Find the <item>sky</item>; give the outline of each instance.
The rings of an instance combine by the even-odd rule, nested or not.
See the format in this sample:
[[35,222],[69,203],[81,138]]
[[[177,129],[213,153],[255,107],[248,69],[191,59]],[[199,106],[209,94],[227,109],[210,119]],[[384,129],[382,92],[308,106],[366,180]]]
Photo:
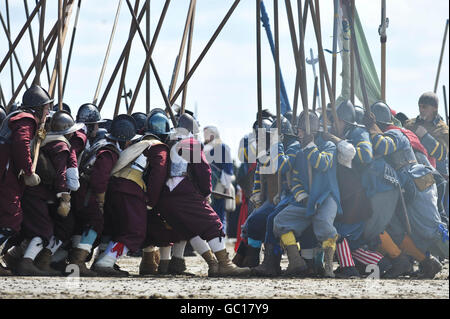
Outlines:
[[[237,7],[192,77],[188,85],[186,109],[195,111],[201,126],[217,125],[223,141],[229,145],[236,159],[240,139],[251,130],[251,126],[256,119],[257,105],[256,48],[256,2],[251,0],[241,0]],[[417,101],[422,93],[433,90],[436,77],[446,22],[448,18],[449,4],[448,0],[387,0],[386,14],[389,19],[386,50],[386,101],[390,107],[411,117],[418,115]],[[75,114],[80,105],[93,101],[111,33],[119,0],[82,0],[64,100]],[[166,91],[168,91],[180,45],[190,0],[172,0],[166,16],[152,56]],[[234,1],[230,0],[198,0],[196,7],[191,59],[193,65]],[[381,19],[381,0],[356,0],[356,5],[377,72],[380,77],[381,53],[378,29]],[[291,106],[293,101],[296,70],[286,12],[285,1],[279,0],[280,60],[282,74]],[[262,106],[276,113],[275,65],[265,33],[262,27]],[[128,37],[131,21],[131,17],[126,0],[122,0],[118,24],[100,93],[101,98]],[[145,51],[137,33],[130,54],[125,81],[126,90],[135,89],[145,58]],[[26,20],[23,0],[0,1],[0,12],[6,21],[6,3],[8,2],[11,33],[14,40]],[[321,23],[323,48],[331,50],[333,38],[333,0],[320,0]],[[448,89],[449,75],[449,42],[447,38],[437,92],[440,100],[439,111],[444,116],[443,85]],[[28,32],[15,51],[24,72],[30,66],[33,57]],[[120,71],[101,112],[103,118],[112,118],[117,96],[121,72]],[[10,67],[9,62],[0,73],[0,83],[7,102],[12,97]],[[305,35],[305,49],[307,57],[311,47],[317,56],[317,44],[312,23],[309,15]],[[57,17],[57,0],[47,0],[45,34],[49,32]],[[151,0],[151,35],[155,31],[165,0]],[[151,108],[159,107],[164,108],[165,104],[153,74],[150,85],[151,95]],[[75,5],[63,50],[63,65],[66,66],[76,11]],[[138,96],[134,111],[145,111],[145,80]],[[312,99],[314,79],[312,68],[307,64],[307,83],[310,104]],[[8,50],[8,41],[2,28],[0,32],[0,56],[2,61]],[[274,33],[274,0],[264,0]],[[36,48],[39,29],[38,18],[31,24]],[[18,69],[15,65],[13,70],[15,86],[21,81]],[[324,52],[330,75],[332,65],[331,54]],[[180,85],[184,76],[184,57],[176,87]],[[340,62],[338,57],[337,92],[340,92]],[[41,77],[43,87],[48,87],[47,75],[44,71]],[[53,69],[55,58],[54,52],[49,59],[49,68]],[[297,1],[291,1],[295,19],[297,10]],[[122,98],[120,113],[125,113],[125,102]],[[35,1],[27,0],[31,13]],[[140,26],[145,33],[145,18]],[[30,85],[34,75],[33,71],[28,82]],[[181,105],[181,94],[176,103]],[[21,100],[23,89],[17,100]],[[141,0],[140,7],[146,2]]]

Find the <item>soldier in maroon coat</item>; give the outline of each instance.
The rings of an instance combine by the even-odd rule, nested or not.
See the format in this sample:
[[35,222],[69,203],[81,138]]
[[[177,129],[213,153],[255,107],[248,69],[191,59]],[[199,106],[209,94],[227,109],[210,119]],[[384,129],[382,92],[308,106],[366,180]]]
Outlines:
[[179,141],[171,147],[171,164],[169,176],[160,198],[158,206],[162,215],[173,228],[184,238],[189,239],[199,237],[208,242],[210,250],[199,252],[210,267],[208,273],[211,276],[249,275],[249,268],[238,268],[230,261],[225,245],[225,237],[222,224],[219,217],[209,204],[209,197],[211,193],[211,169],[203,152],[201,143],[192,134],[199,134],[198,125],[195,119],[187,114],[182,114],[179,119],[177,137]]
[[93,142],[98,130],[98,124],[104,122],[101,118],[100,113],[95,105],[91,104],[85,104],[80,107],[77,116],[77,121],[86,124],[86,131],[89,142],[80,160],[80,187],[78,191],[74,193],[73,200],[73,207],[72,211],[75,219],[75,234],[72,239],[72,248],[69,254],[69,263],[79,265],[80,276],[96,276],[95,272],[87,268],[85,263],[87,257],[93,249],[97,240],[102,234],[104,226],[104,222],[103,209],[107,187],[111,171],[119,157],[120,149],[119,143],[116,139],[109,137]]
[[[0,129],[0,248],[6,247],[7,240],[20,232],[23,216],[21,204],[21,199],[25,185],[32,186],[38,185],[40,181],[39,176],[32,170],[31,141],[35,136],[40,124],[44,122],[49,112],[49,108],[53,101],[45,90],[38,86],[33,85],[24,93],[22,103],[21,109],[12,113],[4,120]],[[3,267],[0,267],[0,275],[5,273]],[[3,249],[0,252],[4,253]]]
[[22,234],[25,239],[30,241],[22,259],[17,268],[17,274],[26,276],[53,275],[61,275],[50,267],[51,256],[70,235],[65,233],[66,229],[62,227],[55,227],[56,223],[63,224],[70,210],[70,190],[67,186],[66,171],[70,161],[70,145],[69,140],[72,134],[80,127],[66,111],[58,111],[51,118],[50,130],[42,142],[36,172],[41,178],[41,182],[38,186],[26,186],[22,200],[24,216],[23,221]]

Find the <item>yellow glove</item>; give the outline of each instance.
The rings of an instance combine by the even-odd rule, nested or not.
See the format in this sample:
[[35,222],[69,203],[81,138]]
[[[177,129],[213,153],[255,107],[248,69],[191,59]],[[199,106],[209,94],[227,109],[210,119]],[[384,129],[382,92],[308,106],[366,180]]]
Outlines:
[[37,135],[39,139],[44,140],[46,136],[46,130],[43,128],[39,128],[37,132]]
[[57,212],[60,216],[65,217],[69,214],[71,206],[70,201],[71,197],[69,193],[61,193],[57,195],[60,195],[60,203],[58,207]]

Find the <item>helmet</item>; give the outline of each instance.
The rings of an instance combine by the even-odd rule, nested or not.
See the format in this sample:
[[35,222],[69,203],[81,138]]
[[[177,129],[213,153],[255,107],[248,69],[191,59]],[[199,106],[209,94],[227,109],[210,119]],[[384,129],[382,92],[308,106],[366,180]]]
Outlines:
[[137,131],[139,131],[144,128],[145,128],[146,123],[147,119],[147,115],[145,113],[141,112],[136,112],[130,115],[135,119],[137,127]]
[[99,123],[99,128],[103,128],[107,130],[109,132],[111,128],[112,120],[110,119],[103,119],[105,120],[101,120],[103,121]]
[[[62,103],[63,109],[65,111],[69,113],[70,114],[71,114],[71,110],[69,106],[65,103]],[[59,111],[59,104],[55,104],[53,108],[53,111]]]
[[159,137],[167,137],[167,136],[170,132],[170,122],[164,110],[160,109],[155,109],[150,112],[149,116],[146,120],[146,123],[145,128],[147,133],[150,133],[155,135]]
[[101,116],[97,106],[91,103],[87,103],[82,105],[81,105],[77,113],[76,120],[77,122],[81,122],[85,124],[90,124],[103,123],[104,121],[105,120],[101,120]]
[[[268,131],[269,131],[272,125],[273,121],[269,118],[263,118],[262,121],[262,127],[260,128],[265,128],[267,132]],[[253,125],[253,130],[257,130],[258,128],[258,121],[255,121]]]
[[292,126],[293,115],[293,112],[291,111],[288,111],[282,115],[291,123]]
[[188,114],[185,113],[181,115],[178,121],[178,128],[183,128],[187,130],[193,134],[197,134],[199,133],[199,129],[198,124],[195,118]]
[[358,124],[363,125],[362,118],[363,120],[364,114],[364,109],[360,106],[356,105],[354,106],[355,112],[355,119]]
[[50,103],[53,103],[54,99],[53,98],[52,100],[47,91],[46,91],[41,87],[37,85],[33,85],[28,89],[26,90],[23,96],[22,101],[22,106],[25,108],[35,108],[41,106],[43,106]]
[[371,106],[371,112],[375,115],[376,121],[377,123],[386,124],[392,124],[392,116],[391,111],[388,105],[383,102],[379,101],[378,101]]
[[[311,134],[314,134],[318,132],[320,127],[319,117],[317,115],[314,111],[309,111],[309,118]],[[297,128],[306,131],[306,127],[304,111],[302,111],[298,119],[297,124]]]
[[98,141],[106,137],[106,135],[108,132],[107,130],[103,128],[99,128],[95,137],[92,144],[94,144]]
[[125,114],[121,114],[114,118],[111,124],[110,133],[106,134],[107,138],[121,142],[130,141],[136,134],[136,123],[134,119],[130,116]]
[[6,117],[6,111],[3,106],[0,106],[0,126],[2,122]]
[[53,114],[51,119],[50,126],[50,130],[49,135],[64,135],[72,133],[82,128],[84,123],[76,123],[72,117],[68,112],[64,111],[58,111]]
[[349,100],[345,100],[337,107],[336,112],[339,119],[347,123],[352,125],[356,124],[356,118],[355,109],[351,101]]
[[[281,127],[281,134],[295,136],[295,134],[291,124],[288,119],[283,116],[280,117]],[[278,121],[274,120],[271,126],[271,128],[277,128],[277,122]]]
[[14,112],[18,110],[21,105],[20,106],[20,102],[15,102],[14,104],[13,102],[10,108],[8,113],[7,114],[13,113]]

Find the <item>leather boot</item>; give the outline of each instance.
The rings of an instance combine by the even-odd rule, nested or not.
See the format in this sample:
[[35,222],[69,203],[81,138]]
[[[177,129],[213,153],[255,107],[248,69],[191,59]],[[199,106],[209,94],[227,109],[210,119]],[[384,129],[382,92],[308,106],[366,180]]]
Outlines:
[[129,273],[126,271],[120,270],[113,266],[114,267],[102,267],[95,264],[90,268],[100,277],[128,277]]
[[49,249],[45,248],[43,248],[36,257],[34,261],[35,266],[39,269],[48,273],[49,276],[60,276],[63,274],[62,273],[50,267],[52,253]]
[[245,257],[243,261],[243,266],[241,267],[249,267],[251,268],[256,267],[259,265],[260,261],[260,252],[261,248],[256,248],[249,246],[247,248]]
[[248,245],[243,241],[241,241],[236,252],[236,254],[233,258],[232,261],[236,266],[240,267],[244,267],[244,261],[247,251]]
[[324,276],[327,277],[334,278],[335,276],[333,269],[334,269],[334,263],[333,265],[334,259],[335,248],[331,247],[327,247],[325,248],[324,249]]
[[298,247],[297,245],[290,245],[286,247],[286,250],[289,262],[288,266],[286,270],[286,275],[303,275],[307,272],[308,267],[305,261],[301,256],[299,252]]
[[437,273],[439,273],[442,269],[443,268],[441,263],[440,263],[438,259],[431,255],[429,255],[421,262],[420,263],[421,273],[420,271],[419,278],[422,279],[433,279]]
[[183,272],[187,269],[186,267],[185,260],[182,258],[180,258],[172,256],[168,266],[168,270],[169,274],[175,275],[179,275],[185,273]]
[[82,277],[93,277],[98,276],[96,272],[87,268],[86,264],[86,260],[87,256],[91,253],[89,251],[78,248],[74,248],[70,251],[69,258],[69,264],[74,264],[78,266],[79,270],[79,275]]
[[163,259],[162,261],[161,259],[158,268],[158,274],[163,275],[167,275],[168,273],[168,271],[170,260],[167,260]]
[[389,270],[385,273],[384,278],[391,279],[398,278],[399,276],[406,275],[412,272],[413,270],[413,266],[410,261],[408,256],[406,254],[402,253],[397,257],[391,259],[392,266],[390,270]]
[[218,276],[219,272],[219,264],[217,260],[211,250],[209,250],[201,255],[208,265],[208,277],[214,277]]
[[17,274],[20,276],[47,276],[51,275],[48,272],[41,270],[35,266],[34,261],[30,258],[22,258],[17,267]]
[[252,274],[258,276],[277,276],[281,274],[281,265],[280,267],[281,259],[281,254],[275,254],[273,245],[266,245],[264,251],[264,258],[262,263],[256,267],[251,268]]
[[146,275],[156,275],[158,272],[158,265],[157,258],[156,253],[157,255],[158,250],[153,250],[155,251],[147,252],[143,251],[141,261],[139,267],[139,275],[143,276]]
[[13,275],[11,271],[3,266],[3,265],[0,264],[0,277],[5,276],[11,276]]
[[250,275],[250,268],[240,268],[233,264],[229,258],[229,255],[226,249],[221,250],[214,253],[218,261],[219,265],[219,267],[218,276],[222,277],[229,276],[246,276]]
[[[3,256],[3,260],[7,268],[11,270],[12,272],[16,272],[15,271],[22,258],[20,257],[15,257],[8,252]],[[20,246],[15,246],[17,247],[13,249],[21,249]],[[21,255],[23,255],[23,250],[22,253]]]

